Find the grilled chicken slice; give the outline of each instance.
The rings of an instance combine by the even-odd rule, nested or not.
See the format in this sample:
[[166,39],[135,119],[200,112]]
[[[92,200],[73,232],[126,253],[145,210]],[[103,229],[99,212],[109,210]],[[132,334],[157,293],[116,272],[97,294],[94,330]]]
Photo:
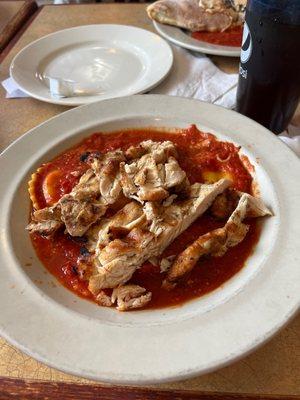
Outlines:
[[39,222],[51,220],[60,221],[61,217],[60,207],[59,207],[56,205],[52,206],[47,208],[41,209],[35,211],[34,214],[35,221]]
[[125,159],[123,153],[119,150],[107,153],[103,156],[97,153],[89,155],[86,161],[91,167],[81,177],[78,184],[74,187],[70,193],[65,195],[53,206],[40,210],[36,210],[33,214],[32,222],[28,225],[27,229],[31,232],[37,232],[41,234],[52,234],[64,224],[67,232],[72,236],[82,236],[90,227],[104,215],[109,205],[116,201],[121,191],[119,167],[120,162]]
[[100,194],[103,200],[107,204],[113,204],[117,199],[121,191],[120,178],[119,166],[121,162],[125,160],[124,154],[121,150],[117,150],[112,152],[109,152],[102,157],[93,157],[90,164],[98,180]]
[[38,210],[35,211],[33,215],[33,221],[25,228],[32,233],[38,233],[44,236],[51,236],[58,230],[63,226],[63,222],[61,220],[61,215],[60,208],[56,205],[54,206]]
[[90,275],[88,289],[94,294],[97,294],[100,289],[109,288],[114,288],[127,282],[132,276],[134,272],[148,257],[149,244],[154,241],[155,236],[146,230],[145,231],[140,228],[133,228],[125,238],[121,239],[116,239],[112,241],[99,252],[98,256],[95,256],[93,260],[94,264],[94,274]]
[[244,239],[250,227],[242,222],[247,217],[260,217],[272,214],[262,201],[248,194],[239,192],[240,199],[236,208],[223,228],[219,228],[201,236],[179,255],[172,266],[169,270],[163,285],[166,289],[171,289],[192,270],[198,261],[203,255],[222,256],[230,247],[234,247]]
[[84,235],[89,228],[106,212],[107,206],[96,201],[88,200],[86,201],[82,200],[78,200],[72,194],[64,196],[60,201],[61,213],[61,219],[65,225],[67,232],[72,236],[80,236]]
[[131,160],[120,164],[121,178],[121,183],[123,190],[125,196],[136,200],[142,203],[146,201],[161,201],[169,197],[169,189],[179,187],[186,178],[186,174],[180,167],[175,157],[176,151],[174,144],[168,141],[162,142],[144,141],[137,147],[133,147],[127,150],[127,154],[131,156],[143,154],[140,158]]
[[[137,204],[146,216],[145,220],[136,227],[131,230],[129,234],[122,238],[112,240],[102,249],[96,252],[93,260],[94,264],[94,271],[89,280],[89,290],[96,295],[101,289],[110,288],[114,288],[127,282],[132,276],[135,270],[141,266],[145,261],[152,257],[160,255],[167,246],[182,232],[209,208],[216,196],[223,192],[230,185],[230,181],[223,179],[212,185],[201,184],[197,183],[191,186],[190,197],[186,200],[174,203],[167,207],[152,204],[152,211],[144,213],[147,206],[143,209],[142,205]],[[99,231],[99,237],[103,234]]]
[[[168,189],[181,185],[186,178],[185,174],[179,166],[175,158],[176,149],[173,143],[168,141],[162,142],[143,141],[139,146],[129,148],[126,153],[126,159],[143,154],[140,159],[135,159],[129,164],[125,164],[125,155],[120,149],[104,155],[97,153],[88,154],[84,159],[91,168],[84,173],[77,184],[70,193],[63,196],[54,206],[35,211],[31,222],[26,229],[30,231],[48,235],[52,234],[58,229],[65,225],[67,232],[72,236],[81,236],[104,215],[109,205],[114,204],[119,197],[123,187],[125,195],[144,201],[148,200],[157,201],[169,197]],[[121,177],[120,168],[120,162],[124,169],[130,169],[132,173],[123,172]],[[43,219],[38,215],[43,214]]]
[[96,302],[100,305],[106,307],[111,307],[113,304],[111,300],[111,297],[106,294],[105,293],[104,291],[100,291],[96,297],[95,298]]
[[150,302],[152,297],[152,293],[147,291],[146,289],[138,285],[128,284],[129,285],[120,286],[114,289],[111,296],[108,296],[102,289],[99,293],[95,298],[96,302],[100,305],[106,307],[111,307],[116,304],[116,309],[119,311],[128,311],[134,309],[142,308]]
[[218,10],[231,9],[237,12],[244,12],[246,7],[247,1],[248,0],[199,0],[199,6],[205,9],[206,11],[211,10]]
[[169,196],[168,191],[163,188],[163,172],[162,168],[158,168],[150,155],[145,155],[146,160],[141,170],[138,162],[129,165],[121,162],[120,168],[122,177],[121,180],[124,193],[126,197],[134,199],[140,202],[149,201],[159,201],[163,200]]
[[117,301],[117,310],[122,311],[126,311],[143,307],[150,302],[152,296],[152,292],[147,292],[146,289],[138,285],[128,284],[129,285],[120,286],[114,289],[112,293],[111,300],[113,304]]
[[99,181],[93,169],[88,169],[80,178],[78,183],[72,190],[70,194],[79,201],[84,200],[84,201],[97,198],[99,195]]
[[165,173],[164,180],[165,187],[168,189],[175,187],[177,187],[184,181],[186,177],[186,173],[181,169],[177,161],[174,157],[169,157],[167,162],[164,166]]
[[[65,224],[67,232],[72,236],[80,236],[84,234],[90,226],[106,212],[107,206],[98,201],[99,195],[99,183],[92,169],[89,169],[83,174],[78,183],[69,194],[64,195],[54,206],[39,210],[34,211],[32,221],[27,228],[30,232],[37,232],[41,234],[46,234],[47,228],[49,222],[54,225],[53,221],[61,222],[56,224],[57,229]],[[42,219],[44,224],[38,224]],[[51,232],[54,233],[55,229]]]
[[171,25],[186,29],[193,32],[198,31],[223,31],[230,27],[233,24],[234,20],[238,18],[238,13],[229,8],[223,8],[219,10],[206,9],[203,7],[199,7],[199,0],[159,0],[147,7],[148,16],[159,23]]
[[163,273],[167,272],[169,270],[173,263],[176,257],[175,255],[172,255],[161,259],[159,263],[160,268],[160,272]]
[[26,228],[26,229],[32,233],[38,233],[43,235],[44,236],[51,236],[64,225],[61,221],[52,220],[48,220],[46,221],[37,222],[35,221],[30,223]]
[[[102,219],[99,223],[94,225],[87,231],[86,236],[88,240],[86,246],[92,257],[92,259],[83,259],[78,262],[78,267],[79,271],[84,271],[84,272],[92,270],[92,275],[97,274],[97,262],[93,259],[97,258],[103,248],[114,240],[122,238],[128,235],[132,229],[145,225],[146,218],[140,205],[135,202],[130,202],[123,207],[123,208],[110,218]],[[98,293],[98,286],[94,287],[94,278],[90,282],[91,291],[94,293]]]
[[240,194],[235,190],[231,188],[229,188],[223,193],[218,196],[217,197],[213,203],[210,209],[210,213],[215,217],[218,219],[228,219],[236,207],[240,198]]
[[232,18],[232,26],[242,25],[244,21],[245,16],[245,12],[247,0],[199,0],[199,6],[208,13],[224,13],[229,14]]
[[[78,183],[69,194],[64,195],[58,202],[61,212],[61,219],[65,226],[68,233],[72,236],[81,236],[106,212],[108,205],[100,196],[99,179],[96,173],[93,169],[90,169],[83,174]],[[95,162],[98,158],[94,158]]]
[[169,141],[157,142],[155,142],[151,140],[149,140],[141,142],[139,146],[146,150],[147,153],[151,153],[152,154],[155,161],[155,162],[160,163],[164,163],[170,156],[177,157],[177,151],[175,146],[173,142]]
[[93,250],[96,251],[97,254],[110,242],[115,239],[126,236],[132,229],[137,227],[143,225],[145,221],[145,216],[142,209],[138,203],[134,202],[131,202],[127,204],[119,211],[113,216],[109,219],[105,219],[98,224],[95,228],[94,233],[97,239],[96,244]]

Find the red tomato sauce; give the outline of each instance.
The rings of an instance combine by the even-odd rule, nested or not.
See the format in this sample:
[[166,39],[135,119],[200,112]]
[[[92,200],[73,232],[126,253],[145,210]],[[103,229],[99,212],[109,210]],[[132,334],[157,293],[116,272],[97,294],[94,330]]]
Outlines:
[[213,44],[228,46],[241,47],[242,41],[243,28],[241,26],[237,26],[229,29],[223,32],[213,32],[201,31],[192,33],[192,37],[195,39]]
[[[53,201],[57,201],[63,194],[70,192],[77,183],[81,174],[88,168],[82,160],[82,155],[90,151],[107,152],[118,148],[125,149],[147,139],[158,141],[171,140],[177,145],[179,163],[186,172],[191,182],[204,182],[205,172],[210,172],[230,174],[235,188],[242,191],[251,192],[252,178],[238,155],[239,148],[231,143],[218,141],[212,134],[200,132],[194,125],[175,133],[151,130],[130,130],[106,134],[96,133],[41,167],[35,185],[37,200],[39,207],[45,207],[49,205],[49,197],[45,198],[43,190],[43,183],[50,172],[58,170],[62,173],[53,175],[58,178],[54,185]],[[146,308],[158,308],[182,304],[186,301],[200,296],[213,290],[221,285],[241,269],[254,248],[259,236],[259,230],[255,221],[249,221],[250,229],[244,241],[229,250],[223,257],[207,258],[200,261],[186,280],[172,291],[166,291],[160,287],[165,276],[160,272],[159,267],[155,267],[147,262],[135,273],[130,282],[139,284],[152,292],[152,300]],[[31,234],[32,242],[38,256],[47,269],[65,286],[81,297],[93,299],[92,294],[88,290],[86,281],[80,280],[76,266],[78,258],[85,245],[85,238],[74,238],[59,231],[53,238],[45,238],[37,234]],[[224,221],[219,221],[215,219],[207,212],[178,237],[165,251],[163,256],[175,255],[182,251],[202,234],[224,225]]]

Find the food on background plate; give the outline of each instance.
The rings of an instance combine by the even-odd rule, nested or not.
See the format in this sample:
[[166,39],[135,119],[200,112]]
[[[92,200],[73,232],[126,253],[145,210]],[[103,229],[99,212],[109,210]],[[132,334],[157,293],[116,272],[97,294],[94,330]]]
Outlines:
[[150,18],[160,23],[171,25],[190,31],[193,38],[217,44],[224,45],[240,46],[242,39],[242,26],[244,19],[244,13],[246,4],[246,0],[200,0],[200,2],[197,0],[159,0],[147,7],[147,12]]
[[252,177],[239,156],[239,148],[231,143],[218,141],[213,135],[199,131],[194,125],[189,128],[174,132],[147,130],[135,130],[103,134],[94,134],[78,145],[43,165],[33,174],[29,184],[29,191],[32,204],[31,220],[27,228],[38,256],[47,268],[70,289],[81,296],[91,299],[100,305],[124,311],[140,308],[161,307],[178,304],[213,290],[232,276],[240,269],[251,252],[259,236],[259,228],[253,218],[271,214],[260,199],[252,195]]

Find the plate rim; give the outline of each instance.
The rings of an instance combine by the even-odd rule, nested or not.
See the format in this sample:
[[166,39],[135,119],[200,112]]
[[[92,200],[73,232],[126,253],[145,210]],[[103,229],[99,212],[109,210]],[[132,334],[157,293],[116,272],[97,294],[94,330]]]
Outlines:
[[[102,100],[107,100],[118,97],[125,97],[129,95],[133,95],[142,94],[153,89],[161,83],[169,74],[174,63],[174,55],[170,43],[156,33],[136,26],[124,24],[89,24],[87,25],[80,25],[52,32],[37,39],[24,46],[13,58],[9,67],[9,74],[11,78],[20,89],[29,96],[33,98],[47,103],[70,107],[85,105]],[[160,45],[165,46],[165,50],[167,51],[166,58],[169,62],[166,66],[164,73],[154,82],[135,92],[119,96],[107,97],[103,98],[100,96],[84,96],[87,98],[92,100],[81,100],[81,96],[72,97],[73,101],[68,101],[68,98],[63,98],[59,99],[53,98],[49,95],[48,97],[34,93],[26,87],[25,87],[17,80],[13,69],[15,64],[19,57],[20,57],[30,48],[40,42],[52,36],[60,35],[67,31],[90,28],[93,29],[95,27],[105,28],[110,27],[119,29],[122,28],[140,31],[149,35],[160,39]]]
[[[221,107],[205,103],[198,100],[180,98],[157,95],[152,95],[142,96],[139,95],[126,98],[112,99],[98,102],[98,107],[106,107],[105,103],[110,107],[109,103],[113,102],[126,104],[129,100],[137,103],[142,102],[151,102],[159,103],[159,100],[163,100],[168,103],[185,102],[190,102],[192,106],[200,106],[201,103],[204,109],[209,108],[216,111],[219,110],[226,113],[238,115],[237,113],[230,110],[225,110]],[[207,373],[239,359],[255,349],[273,336],[279,328],[284,326],[295,314],[299,305],[299,300],[285,317],[284,321],[274,327],[274,329],[254,343],[245,351],[240,354],[232,356],[217,365],[214,365],[204,370],[202,368],[201,373]],[[32,129],[12,143],[2,154],[0,158],[0,165],[3,161],[3,156],[10,152],[16,146],[21,143],[32,134],[37,135],[40,129],[60,119],[64,119],[72,113],[78,115],[82,112],[84,108],[93,107],[97,107],[97,103],[92,103],[79,108],[70,110],[56,116]],[[161,379],[156,379],[144,377],[139,379],[130,377],[126,379],[123,377],[110,377],[110,379],[106,376],[104,379],[106,382],[117,383],[130,383],[143,384],[147,383],[171,381],[180,378],[192,377],[199,374],[198,370],[189,371],[185,370],[180,375],[165,377],[161,377]],[[65,372],[93,379],[102,379],[104,378],[85,372],[76,372],[64,367],[60,367],[41,356],[14,341],[12,337],[4,332],[1,325],[0,329],[1,334],[9,341],[26,353],[44,363],[51,366],[62,370]],[[292,158],[293,162],[299,161],[295,154],[282,143],[269,131],[253,121],[239,115],[244,121],[250,121],[250,125],[257,128],[261,133],[265,133],[273,143],[277,142],[276,146],[282,150],[287,155]],[[60,139],[63,140],[63,134]],[[0,317],[0,325],[1,323],[1,315]]]
[[198,45],[194,43],[195,39],[189,39],[192,43],[185,42],[173,37],[165,30],[167,29],[182,30],[182,28],[174,26],[169,25],[165,25],[153,20],[153,24],[157,32],[164,38],[176,45],[189,50],[206,54],[212,55],[216,55],[228,57],[233,57],[237,58],[240,57],[240,48],[236,49],[229,50],[223,47],[231,47],[229,46],[222,46],[211,44],[212,48],[207,48],[202,46],[201,43],[206,44],[206,42],[198,40],[197,39]]

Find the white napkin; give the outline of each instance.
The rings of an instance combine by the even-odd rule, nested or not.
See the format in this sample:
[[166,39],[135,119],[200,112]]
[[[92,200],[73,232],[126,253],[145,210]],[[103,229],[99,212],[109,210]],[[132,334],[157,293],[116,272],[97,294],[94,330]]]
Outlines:
[[[168,77],[158,86],[151,91],[152,93],[195,98],[204,101],[221,105],[227,108],[233,108],[235,104],[235,94],[234,89],[236,88],[238,76],[237,74],[226,74],[217,68],[208,57],[199,53],[192,53],[176,46],[172,46],[174,58],[174,63],[171,71]],[[231,94],[233,90],[234,95]]]
[[29,97],[28,95],[21,90],[13,80],[12,78],[9,78],[1,82],[2,85],[6,91],[6,98],[20,98]]
[[295,125],[290,124],[287,129],[286,131],[279,135],[280,139],[287,145],[300,157],[300,126],[293,126]]
[[[191,53],[179,47],[172,45],[174,57],[174,63],[171,71],[168,77],[159,85],[149,92],[155,94],[164,94],[174,96],[190,97],[216,104],[228,108],[234,108],[236,97],[236,90],[238,74],[228,74],[223,72],[216,67],[209,58],[200,53]],[[290,125],[287,131],[278,136],[286,144],[300,157],[300,128]],[[11,98],[28,97],[25,93],[21,91],[12,79],[8,77],[2,84],[6,91],[6,98]]]

